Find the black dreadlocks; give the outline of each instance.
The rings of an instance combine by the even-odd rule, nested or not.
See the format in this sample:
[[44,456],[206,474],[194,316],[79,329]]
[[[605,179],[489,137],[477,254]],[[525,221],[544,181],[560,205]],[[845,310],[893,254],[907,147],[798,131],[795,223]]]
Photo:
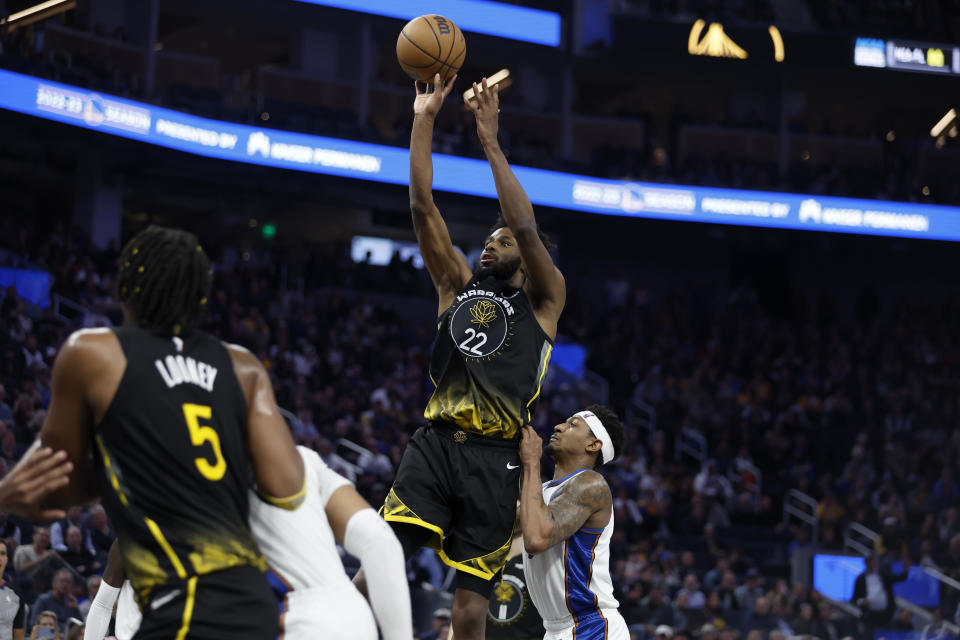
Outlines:
[[125,246],[119,259],[117,287],[118,299],[127,305],[137,326],[176,336],[198,323],[207,299],[211,282],[210,261],[193,233],[152,225],[131,239]]

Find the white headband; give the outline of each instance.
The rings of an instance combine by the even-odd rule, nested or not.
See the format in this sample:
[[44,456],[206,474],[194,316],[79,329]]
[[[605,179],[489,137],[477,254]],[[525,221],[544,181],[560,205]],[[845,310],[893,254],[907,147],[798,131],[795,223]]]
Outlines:
[[582,411],[575,414],[575,416],[580,417],[587,424],[594,436],[602,442],[601,453],[601,460],[604,465],[614,458],[614,448],[608,432],[600,420],[596,417],[594,413],[587,411]]

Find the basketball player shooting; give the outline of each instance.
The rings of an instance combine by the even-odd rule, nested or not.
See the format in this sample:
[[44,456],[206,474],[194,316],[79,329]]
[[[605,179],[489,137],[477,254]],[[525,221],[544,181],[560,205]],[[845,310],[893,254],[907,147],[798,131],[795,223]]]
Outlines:
[[411,437],[382,512],[402,543],[407,558],[421,545],[435,548],[444,562],[457,570],[451,628],[457,640],[481,640],[485,633],[486,614],[494,576],[503,569],[510,549],[519,488],[518,434],[534,412],[565,299],[565,283],[540,236],[530,201],[509,166],[497,140],[499,112],[497,88],[486,88],[473,108],[478,134],[492,169],[503,217],[485,240],[479,267],[473,272],[464,257],[454,248],[444,221],[433,199],[431,147],[435,118],[453,87],[455,76],[443,84],[438,74],[431,92],[417,84],[410,154],[410,202],[414,228],[423,258],[438,293],[438,331],[428,372],[436,387],[424,414],[429,423]]
[[291,511],[302,503],[306,485],[304,465],[276,404],[269,376],[257,358],[241,347],[227,345],[197,329],[210,285],[210,262],[195,236],[182,231],[152,226],[134,237],[121,251],[117,293],[124,309],[125,325],[121,328],[81,330],[68,337],[54,364],[51,404],[40,434],[43,445],[65,451],[72,468],[69,485],[50,495],[51,508],[85,503],[100,496],[117,533],[125,567],[145,616],[136,638],[191,638],[267,640],[277,635],[277,603],[265,576],[266,564],[248,527],[250,480],[255,477],[260,497]]
[[543,620],[545,631],[544,640],[630,640],[629,629],[617,609],[609,567],[609,545],[614,525],[612,494],[606,480],[595,470],[612,461],[620,451],[624,438],[624,427],[611,409],[594,404],[555,426],[545,450],[556,462],[553,481],[541,484],[540,463],[543,451],[541,438],[531,426],[523,426],[520,450],[523,472],[520,506],[520,519],[524,548],[524,572],[530,596]]

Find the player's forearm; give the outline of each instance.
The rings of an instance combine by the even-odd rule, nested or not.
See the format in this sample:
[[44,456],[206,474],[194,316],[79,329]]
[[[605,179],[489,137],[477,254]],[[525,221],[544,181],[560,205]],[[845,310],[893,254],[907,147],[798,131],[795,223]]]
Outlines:
[[536,224],[533,207],[525,191],[513,172],[501,148],[496,140],[483,140],[482,144],[493,173],[498,198],[504,218],[511,230],[516,234],[520,234],[526,231],[536,232]]
[[359,559],[365,575],[367,596],[385,640],[410,640],[412,627],[412,615],[402,547],[390,528],[372,509],[363,509],[352,516],[346,526],[344,537],[344,549]]
[[520,502],[520,521],[525,547],[529,552],[536,553],[545,549],[550,527],[550,520],[549,513],[543,499],[539,462],[532,464],[524,463],[523,467]]
[[415,215],[420,210],[432,209],[433,202],[432,189],[433,174],[432,155],[432,143],[434,124],[434,117],[425,115],[415,115],[413,123],[410,145],[410,177],[409,186],[410,206]]
[[119,595],[120,587],[112,586],[103,580],[91,606],[86,621],[83,640],[102,640],[106,635],[112,615],[114,605]]

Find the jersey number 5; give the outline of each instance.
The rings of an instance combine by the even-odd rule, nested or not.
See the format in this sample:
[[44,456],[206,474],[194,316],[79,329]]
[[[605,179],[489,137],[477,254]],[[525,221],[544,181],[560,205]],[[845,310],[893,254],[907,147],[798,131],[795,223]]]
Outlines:
[[195,463],[200,473],[207,479],[215,482],[222,479],[226,470],[226,462],[222,454],[219,436],[215,429],[209,426],[203,426],[199,425],[199,419],[209,420],[212,416],[212,410],[209,406],[186,403],[182,407],[184,415],[190,434],[192,445],[196,447],[202,446],[205,442],[209,442],[213,450],[215,461],[212,465],[206,457],[195,457]]

